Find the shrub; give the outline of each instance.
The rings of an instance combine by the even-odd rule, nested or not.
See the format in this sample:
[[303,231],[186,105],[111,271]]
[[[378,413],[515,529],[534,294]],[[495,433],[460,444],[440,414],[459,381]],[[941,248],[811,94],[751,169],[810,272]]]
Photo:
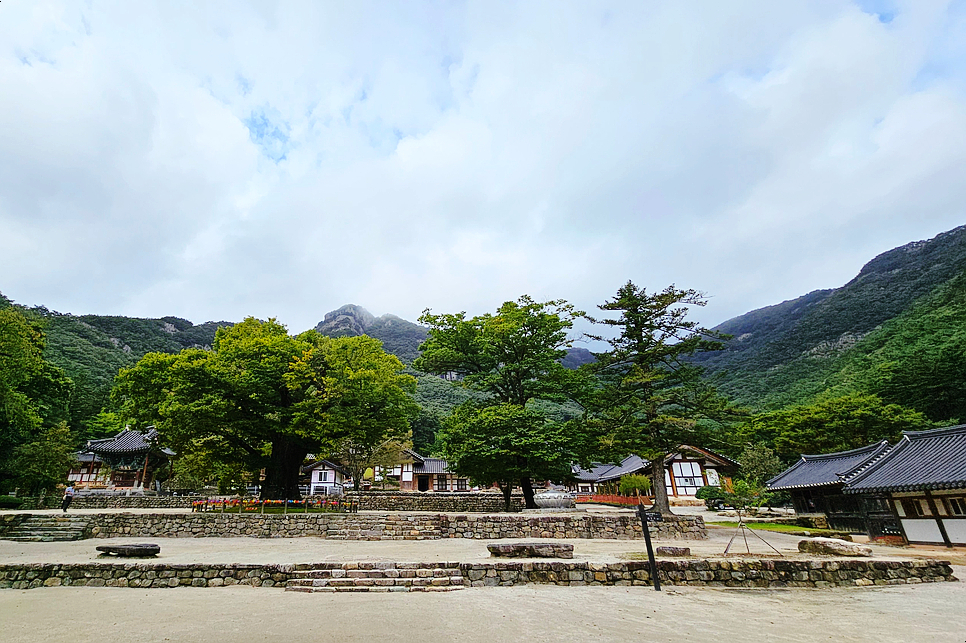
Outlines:
[[727,502],[731,499],[730,495],[719,487],[715,486],[704,486],[697,490],[695,497],[698,499],[704,500],[707,508],[714,509],[723,502]]
[[5,509],[16,509],[20,507],[23,503],[23,499],[18,497],[10,496],[0,496],[0,508]]
[[620,490],[621,494],[630,496],[633,495],[647,495],[651,487],[651,481],[648,476],[640,475],[625,475],[620,480]]

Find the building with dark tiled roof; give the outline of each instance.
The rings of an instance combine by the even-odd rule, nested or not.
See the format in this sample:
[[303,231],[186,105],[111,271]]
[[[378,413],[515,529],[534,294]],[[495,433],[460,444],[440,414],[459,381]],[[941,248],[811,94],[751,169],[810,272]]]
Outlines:
[[[158,431],[153,427],[148,427],[144,432],[127,428],[111,438],[88,441],[85,449],[77,455],[79,461],[68,477],[89,488],[125,489],[142,488],[150,485],[155,471],[168,462],[175,453],[169,449],[163,447],[158,444]],[[100,469],[109,469],[109,475],[102,474]]]
[[905,432],[902,439],[892,449],[850,478],[844,489],[846,496],[886,495],[907,542],[952,545],[966,545],[966,424],[947,428],[915,432]]
[[876,462],[891,449],[887,440],[852,450],[825,454],[803,455],[793,466],[768,481],[765,485],[772,491],[785,491],[789,493],[797,514],[824,514],[830,528],[856,533],[867,533],[876,538],[900,535],[899,528],[892,515],[884,496],[880,494],[847,495],[843,493],[847,483]]
[[[692,498],[701,486],[720,486],[723,480],[730,478],[738,468],[738,463],[722,455],[703,448],[683,444],[676,452],[666,459],[665,483],[670,498]],[[589,469],[585,470],[577,465],[573,467],[574,482],[570,483],[570,489],[579,494],[594,494],[603,492],[617,485],[622,477],[628,475],[650,475],[650,462],[636,455],[630,455],[617,464],[596,463]]]

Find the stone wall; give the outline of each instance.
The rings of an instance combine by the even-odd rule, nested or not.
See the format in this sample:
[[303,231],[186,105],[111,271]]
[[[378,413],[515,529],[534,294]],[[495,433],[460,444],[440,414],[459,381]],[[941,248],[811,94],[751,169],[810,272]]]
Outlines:
[[[640,521],[635,515],[520,515],[384,513],[344,514],[339,513],[262,515],[208,513],[152,514],[105,513],[92,515],[86,534],[99,538],[122,537],[314,537],[349,540],[414,540],[448,538],[494,539],[499,538],[560,538],[643,539]],[[652,536],[657,539],[706,539],[708,534],[700,516],[676,516],[651,525]]]
[[292,566],[269,565],[221,564],[170,564],[148,563],[112,564],[100,563],[60,564],[36,563],[0,565],[0,588],[29,589],[45,586],[134,587],[175,587],[182,586],[205,587],[227,586],[239,584],[267,587],[283,584],[290,578]]
[[14,514],[0,514],[0,539],[12,531],[24,520],[28,517],[28,514],[21,514],[18,513]]
[[[75,496],[70,508],[77,509],[102,509],[178,508],[190,510],[194,500],[203,499],[199,497],[151,496],[124,496],[91,495],[87,496]],[[57,509],[61,507],[62,498],[58,494],[44,497],[26,497],[18,509],[25,510],[50,509]]]
[[[399,578],[423,579],[430,584],[437,571],[446,566],[446,574],[455,572],[456,566],[450,563],[417,563],[351,562],[310,565],[174,564],[152,563],[9,564],[0,566],[0,588],[26,589],[63,585],[101,587],[214,587],[243,584],[259,587],[280,586],[312,570],[345,570],[345,576],[359,578],[361,584],[366,582],[366,570],[372,570],[372,576],[386,576],[385,568],[397,569]],[[926,560],[909,561],[728,559],[729,560],[658,560],[658,574],[663,584],[712,587],[767,588],[880,586],[956,580],[948,561]],[[604,564],[553,561],[549,562],[460,563],[456,582],[470,587],[551,584],[567,586],[646,586],[651,584],[647,562],[639,561]]]
[[[498,513],[504,510],[503,496],[499,493],[483,492],[420,492],[374,491],[356,492],[352,491],[345,494],[348,499],[358,501],[360,510],[385,511],[418,511],[460,513],[474,512],[481,513]],[[511,511],[518,512],[524,508],[524,500],[522,495],[511,495]]]
[[[659,579],[666,585],[749,588],[781,588],[785,587],[820,588],[825,587],[891,585],[956,580],[948,561],[926,560],[905,561],[729,559],[725,560],[661,560],[657,562]],[[533,583],[575,586],[592,585],[642,586],[651,584],[650,574],[646,560],[609,564],[599,564],[583,562],[542,562],[468,563],[460,565],[464,576],[471,586],[508,586]]]

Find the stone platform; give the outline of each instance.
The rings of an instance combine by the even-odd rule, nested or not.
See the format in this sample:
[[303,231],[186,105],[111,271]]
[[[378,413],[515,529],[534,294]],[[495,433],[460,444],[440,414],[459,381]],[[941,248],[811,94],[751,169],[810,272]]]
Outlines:
[[[167,588],[182,587],[218,587],[241,584],[259,587],[282,587],[296,591],[405,591],[420,589],[552,584],[562,586],[647,586],[651,584],[647,561],[609,563],[546,561],[522,562],[417,562],[413,563],[361,561],[357,562],[286,565],[198,564],[180,565],[156,562],[120,564],[102,563],[66,564],[41,563],[0,565],[0,588],[27,589],[56,586]],[[663,585],[744,588],[818,588],[902,585],[956,580],[947,561],[929,559],[900,561],[840,559],[806,560],[747,559],[700,559],[657,562],[659,576]]]
[[561,543],[494,543],[486,546],[491,555],[495,557],[518,558],[549,558],[572,559],[574,548],[573,544]]

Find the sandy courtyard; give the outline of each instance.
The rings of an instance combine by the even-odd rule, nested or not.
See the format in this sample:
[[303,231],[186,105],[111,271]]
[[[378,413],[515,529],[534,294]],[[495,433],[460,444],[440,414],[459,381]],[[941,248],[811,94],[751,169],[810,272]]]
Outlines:
[[960,643],[966,639],[966,584],[940,583],[928,585],[865,589],[807,590],[723,590],[678,588],[658,593],[648,588],[527,586],[503,588],[477,588],[438,594],[302,594],[273,589],[243,587],[160,590],[60,587],[37,590],[0,592],[0,639],[6,643],[112,642],[127,643],[221,641],[239,643],[274,641],[458,641],[462,643],[600,641],[721,641],[847,641]]

